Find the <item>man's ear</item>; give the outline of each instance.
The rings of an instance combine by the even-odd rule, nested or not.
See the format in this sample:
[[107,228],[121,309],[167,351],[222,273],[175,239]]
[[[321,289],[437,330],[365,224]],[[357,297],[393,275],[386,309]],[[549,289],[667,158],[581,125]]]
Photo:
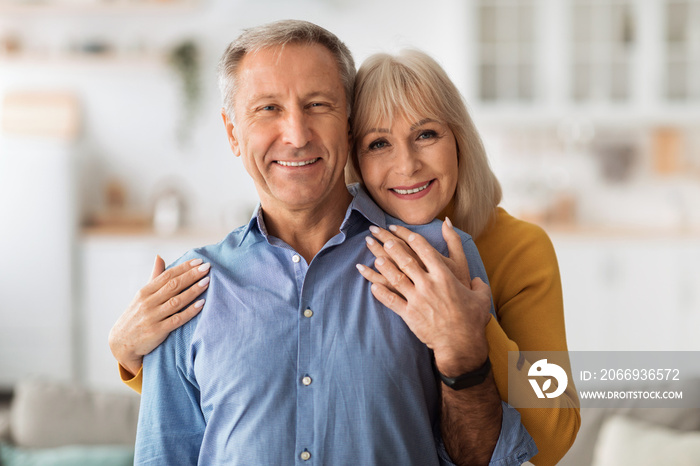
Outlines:
[[226,130],[228,141],[234,156],[238,157],[241,155],[240,148],[238,141],[235,134],[235,128],[232,121],[228,117],[224,108],[222,108],[221,113],[222,117]]

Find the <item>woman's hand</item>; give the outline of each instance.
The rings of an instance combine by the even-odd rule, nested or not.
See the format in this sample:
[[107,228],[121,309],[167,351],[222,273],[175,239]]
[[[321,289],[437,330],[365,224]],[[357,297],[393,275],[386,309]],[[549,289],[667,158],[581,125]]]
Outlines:
[[452,227],[449,220],[443,223],[442,234],[448,246],[449,257],[444,257],[421,236],[403,227],[391,226],[392,232],[376,227],[371,227],[372,234],[379,242],[369,237],[367,242],[369,248],[376,257],[375,266],[378,272],[358,264],[358,269],[365,278],[373,283],[371,292],[383,304],[398,314],[420,340],[434,351],[438,369],[447,376],[456,376],[479,367],[488,356],[488,345],[485,338],[484,330],[490,318],[491,296],[489,287],[479,278],[471,279],[460,236]]
[[112,353],[122,366],[133,374],[137,374],[143,364],[143,356],[149,353],[164,341],[170,332],[192,319],[201,310],[205,299],[198,300],[182,311],[185,306],[206,290],[209,284],[209,277],[205,277],[211,265],[198,259],[183,263],[166,271],[163,259],[157,256],[149,283],[139,290],[131,303],[111,329],[109,336],[109,343]]

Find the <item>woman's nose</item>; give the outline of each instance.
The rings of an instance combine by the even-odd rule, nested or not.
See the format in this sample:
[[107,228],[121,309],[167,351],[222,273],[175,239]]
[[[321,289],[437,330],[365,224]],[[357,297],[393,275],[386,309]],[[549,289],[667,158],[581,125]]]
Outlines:
[[411,176],[421,169],[422,165],[417,153],[410,147],[403,146],[398,148],[397,152],[397,156],[395,160],[395,171],[400,174],[406,176]]

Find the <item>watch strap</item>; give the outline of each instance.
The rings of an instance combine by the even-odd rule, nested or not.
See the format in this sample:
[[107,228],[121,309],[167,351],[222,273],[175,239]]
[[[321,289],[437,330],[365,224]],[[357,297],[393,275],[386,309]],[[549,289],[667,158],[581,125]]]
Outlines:
[[454,390],[462,390],[483,383],[491,369],[491,363],[488,356],[482,366],[472,371],[465,373],[453,378],[451,377],[447,377],[438,370],[438,374],[442,382],[447,386]]

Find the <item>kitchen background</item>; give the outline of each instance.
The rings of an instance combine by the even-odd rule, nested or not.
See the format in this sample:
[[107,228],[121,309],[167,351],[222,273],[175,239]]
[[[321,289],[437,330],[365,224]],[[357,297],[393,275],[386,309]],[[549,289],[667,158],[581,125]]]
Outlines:
[[363,0],[0,0],[0,261],[0,389],[10,389],[16,381],[29,374],[80,381],[95,387],[121,388],[106,339],[111,326],[149,275],[156,252],[170,262],[191,247],[220,240],[228,230],[245,222],[256,203],[256,193],[240,162],[230,153],[221,122],[214,67],[225,46],[245,27],[283,18],[307,19],[328,28],[349,44],[358,64],[371,53],[417,46],[435,56],[462,90],[505,191],[504,206],[513,214],[542,225],[552,237],[560,259],[569,345],[572,350],[700,350],[696,334],[700,321],[700,0],[393,0],[382,2]]

